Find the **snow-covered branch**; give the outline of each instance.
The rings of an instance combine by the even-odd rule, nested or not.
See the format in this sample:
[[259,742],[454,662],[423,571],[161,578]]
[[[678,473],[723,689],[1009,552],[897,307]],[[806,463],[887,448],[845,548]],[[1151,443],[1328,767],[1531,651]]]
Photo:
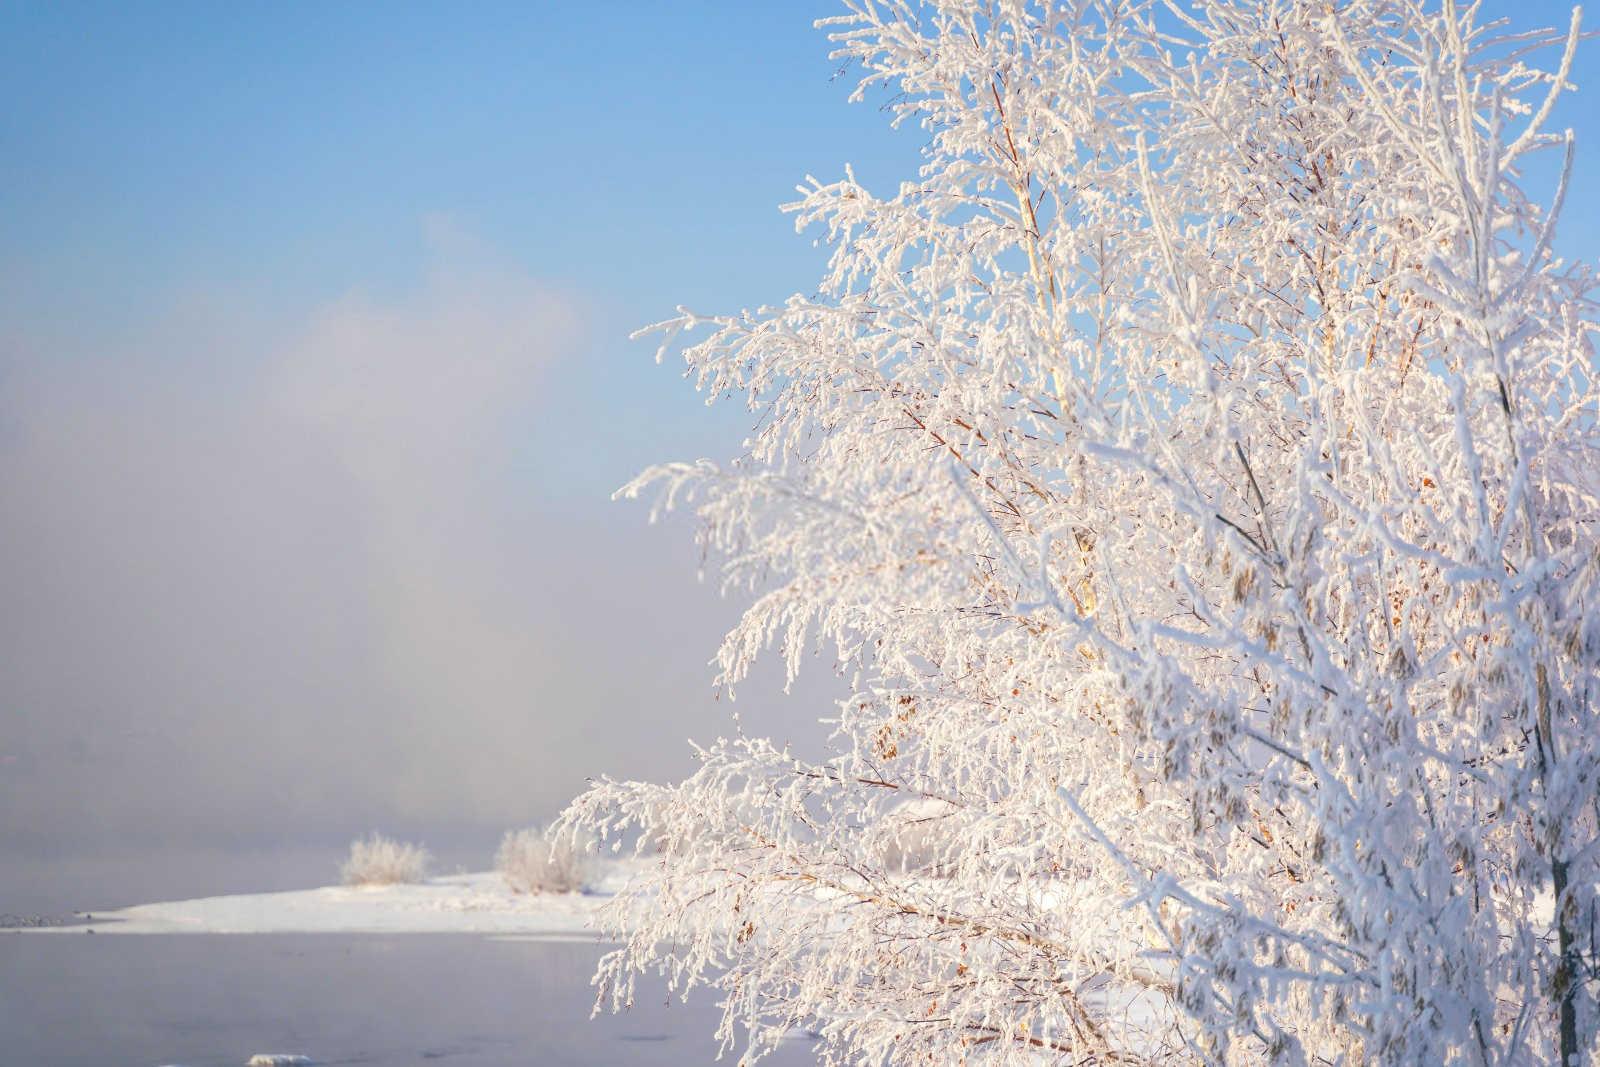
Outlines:
[[[743,399],[758,423],[735,462],[662,465],[621,491],[693,509],[726,584],[752,600],[718,657],[727,685],[775,646],[793,673],[820,646],[854,692],[833,717],[832,758],[817,765],[743,735],[703,748],[699,772],[677,785],[601,782],[567,813],[568,827],[655,853],[653,873],[617,899],[609,921],[627,940],[601,969],[605,1004],[625,1005],[640,973],[661,972],[678,992],[708,981],[724,993],[724,1038],[761,1054],[797,1026],[818,1030],[833,1062],[1555,1064],[1596,1053],[1600,910],[1600,399],[1590,270],[1554,255],[1556,218],[1571,193],[1572,137],[1545,129],[1570,78],[1581,27],[1526,33],[1477,22],[1479,8],[1401,0],[1149,3],[853,0],[823,26],[866,94],[888,86],[891,120],[926,131],[925,164],[890,196],[855,178],[804,183],[789,211],[833,250],[817,293],[737,316],[680,315],[657,328],[708,397]],[[1527,178],[1530,152],[1564,150],[1567,168],[1546,187]]]

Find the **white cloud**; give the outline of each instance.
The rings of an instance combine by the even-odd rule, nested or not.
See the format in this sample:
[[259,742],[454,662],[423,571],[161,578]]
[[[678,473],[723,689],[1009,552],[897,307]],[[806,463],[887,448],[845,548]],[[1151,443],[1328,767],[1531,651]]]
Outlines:
[[[634,461],[609,448],[625,430],[631,450],[662,458],[654,437],[675,415],[653,409],[639,389],[615,391],[616,376],[652,373],[647,350],[623,345],[627,323],[600,329],[580,298],[534,279],[448,227],[434,227],[435,262],[419,285],[400,295],[347,294],[285,324],[247,299],[192,295],[161,322],[134,334],[96,335],[93,315],[30,333],[16,324],[0,346],[0,664],[0,838],[141,830],[180,839],[236,832],[338,833],[439,825],[511,826],[552,812],[593,774],[672,775],[688,766],[687,738],[727,731],[726,708],[711,701],[709,658],[736,608],[696,581],[686,540],[646,526],[644,509],[609,503],[609,493]],[[684,392],[682,425],[697,424],[705,408]],[[744,687],[740,708],[759,717],[760,686]],[[812,720],[826,708],[798,702],[790,715]]]
[[180,825],[250,823],[274,808],[282,818],[404,809],[439,817],[473,815],[473,762],[487,730],[511,720],[541,668],[538,615],[505,595],[507,578],[538,564],[499,522],[503,497],[518,490],[506,472],[519,427],[540,408],[540,373],[579,345],[583,315],[576,299],[530,279],[444,232],[431,274],[414,292],[393,300],[352,293],[318,310],[286,341],[263,345],[254,329],[230,330],[215,302],[190,301],[140,341],[77,335],[78,351],[10,337],[0,384],[0,575],[8,608],[0,625],[0,656],[11,666],[0,684],[7,729],[0,738],[0,828],[15,832],[64,822],[82,830],[136,819]]

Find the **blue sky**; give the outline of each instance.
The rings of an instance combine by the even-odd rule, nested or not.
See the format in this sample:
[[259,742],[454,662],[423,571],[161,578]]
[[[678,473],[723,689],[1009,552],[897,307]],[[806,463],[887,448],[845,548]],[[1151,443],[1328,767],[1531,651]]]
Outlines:
[[[197,289],[226,290],[269,319],[290,319],[351,289],[397,296],[415,284],[435,256],[428,223],[444,220],[516,269],[581,295],[603,327],[593,339],[606,359],[620,357],[623,334],[683,303],[718,310],[776,299],[813,282],[821,258],[775,209],[804,174],[834,175],[849,161],[869,184],[889,185],[915,165],[916,131],[890,134],[872,106],[846,106],[849,79],[833,80],[824,39],[809,24],[827,5],[791,2],[624,3],[572,5],[472,4],[213,5],[12,4],[0,10],[0,93],[24,104],[0,113],[0,278],[33,317],[135,330]],[[1586,196],[1574,200],[1561,237],[1575,255],[1594,249],[1600,225]],[[1550,0],[1502,5],[1517,25],[1564,23],[1571,8]],[[652,403],[675,386],[635,365],[605,387],[642,388]],[[1600,145],[1581,142],[1579,193],[1593,186]],[[1591,45],[1580,58],[1579,80],[1600,67]],[[1583,108],[1570,100],[1557,120],[1579,122]]]
[[[707,662],[735,610],[698,582],[687,532],[647,529],[644,508],[610,503],[610,491],[651,460],[731,453],[749,421],[736,409],[712,411],[628,332],[686,302],[716,311],[776,299],[814,282],[821,256],[776,209],[806,172],[837,173],[847,160],[886,180],[914,163],[915,141],[885,137],[871,108],[849,108],[806,7],[739,3],[670,11],[667,5],[169,6],[13,5],[0,10],[0,92],[21,105],[0,121],[0,488],[6,600],[31,607],[0,626],[6,659],[24,665],[0,686],[0,840],[43,832],[224,834],[237,827],[337,832],[432,823],[492,823],[548,815],[592,773],[669,774],[687,766],[686,739],[727,731],[727,703],[713,701]],[[781,703],[772,678],[739,702],[748,717],[805,722],[827,709],[814,698]]]
[[349,287],[405,284],[425,259],[419,219],[445,212],[536,272],[626,302],[659,300],[663,288],[725,301],[804,283],[811,261],[772,208],[806,171],[854,160],[885,175],[910,152],[887,152],[872,110],[847,108],[804,4],[730,4],[695,6],[625,4],[593,5],[385,6],[165,5],[157,18],[150,7],[32,6],[10,9],[0,79],[9,99],[30,102],[0,118],[9,192],[0,235],[8,259],[24,261],[41,290],[71,289],[135,312],[187,278],[226,279],[292,303]]
[[[648,461],[732,452],[748,421],[737,409],[711,411],[629,331],[684,304],[715,312],[776,300],[814,285],[822,257],[775,208],[807,172],[830,178],[851,162],[865,183],[886,189],[916,166],[917,131],[891,134],[873,106],[851,105],[811,19],[830,6],[788,2],[552,4],[0,4],[0,295],[0,556],[0,598],[24,608],[0,623],[0,659],[19,665],[1,684],[0,843],[38,825],[85,834],[164,821],[177,832],[217,835],[271,802],[284,830],[364,831],[375,824],[486,823],[547,814],[595,771],[651,775],[681,770],[684,738],[726,730],[726,706],[710,700],[706,662],[734,610],[696,582],[686,533],[645,530],[642,509],[610,504],[609,492]],[[1595,259],[1600,131],[1571,100],[1559,120],[1588,127],[1561,247]],[[824,684],[783,703],[766,677],[740,705],[781,730],[823,714]],[[1544,1],[1504,6],[1518,26],[1566,22],[1567,7]],[[235,781],[246,757],[267,781],[300,780],[294,797]],[[1577,81],[1600,75],[1600,41],[1583,50]]]
[[[324,301],[355,289],[398,299],[435,261],[430,223],[446,222],[504,264],[583,299],[594,325],[584,358],[608,368],[564,383],[581,395],[566,411],[622,403],[631,426],[658,416],[664,399],[690,415],[685,433],[732,433],[737,414],[706,416],[671,375],[646,370],[647,346],[627,344],[626,333],[683,303],[720,310],[776,299],[813,283],[821,257],[776,209],[806,173],[837,174],[845,161],[888,183],[916,164],[913,135],[885,136],[883,118],[870,107],[845,105],[850,83],[833,79],[824,38],[809,27],[816,7],[793,3],[542,5],[480,3],[465,14],[446,5],[166,5],[160,9],[108,5],[11,7],[0,54],[0,92],[31,104],[0,115],[0,155],[11,161],[0,219],[0,277],[34,317],[77,325],[88,310],[103,329],[140,330],[197,291],[225,292],[266,322],[293,322]],[[601,439],[589,445],[617,458],[602,473],[615,482],[647,456]]]

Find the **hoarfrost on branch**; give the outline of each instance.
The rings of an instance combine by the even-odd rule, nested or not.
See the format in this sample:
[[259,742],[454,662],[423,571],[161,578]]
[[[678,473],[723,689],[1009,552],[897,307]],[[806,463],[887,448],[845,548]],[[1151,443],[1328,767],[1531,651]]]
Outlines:
[[839,1062],[1140,1064],[1361,1062],[1502,1065],[1588,1061],[1597,1040],[1597,755],[1600,751],[1600,434],[1590,270],[1558,259],[1550,242],[1571,172],[1572,136],[1547,126],[1581,38],[1578,27],[1518,34],[1468,8],[1396,0],[902,3],[852,0],[823,26],[868,95],[886,86],[892,120],[927,131],[923,168],[892,192],[810,179],[788,210],[833,248],[818,293],[738,316],[681,315],[658,328],[708,395],[745,399],[760,421],[737,461],[659,466],[623,490],[694,509],[725,581],[753,599],[717,659],[728,687],[773,646],[793,672],[818,648],[854,686],[835,717],[831,759],[812,763],[744,734],[704,748],[696,774],[677,785],[603,781],[573,804],[566,827],[652,848],[659,859],[606,913],[626,943],[601,965],[602,1006],[626,1006],[639,975],[660,971],[677,992],[710,981],[725,998],[724,1038],[758,1056],[800,1026],[821,1032],[821,1055]]

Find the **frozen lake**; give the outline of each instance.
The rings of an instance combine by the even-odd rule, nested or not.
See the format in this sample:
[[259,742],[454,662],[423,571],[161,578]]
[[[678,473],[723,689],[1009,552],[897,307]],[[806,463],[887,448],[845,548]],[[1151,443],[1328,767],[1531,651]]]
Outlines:
[[[180,1064],[196,1067],[241,1065],[255,1053],[302,1053],[321,1063],[482,1067],[505,1065],[689,1065],[714,1063],[717,1048],[709,1035],[718,1015],[710,996],[666,1004],[661,987],[644,986],[632,1012],[589,1020],[593,991],[588,982],[602,947],[576,942],[498,941],[475,935],[428,934],[108,935],[0,932],[0,1034],[5,1034],[4,1062],[57,1067]],[[293,856],[209,855],[82,859],[0,856],[0,914],[55,913],[209,893],[291,888],[326,883],[338,850]],[[802,1041],[764,1062],[786,1067],[814,1062],[810,1043]]]
[[[255,1052],[304,1053],[319,1063],[485,1067],[504,1065],[691,1065],[713,1063],[715,1008],[706,1000],[664,1005],[660,996],[642,997],[630,1013],[589,1020],[590,974],[601,949],[574,943],[500,942],[462,935],[38,935],[0,934],[0,1032],[6,1035],[5,1063],[63,1067],[184,1064],[190,1067],[237,1067]],[[798,1042],[791,1053],[764,1061],[781,1066],[813,1062],[809,1044]]]

